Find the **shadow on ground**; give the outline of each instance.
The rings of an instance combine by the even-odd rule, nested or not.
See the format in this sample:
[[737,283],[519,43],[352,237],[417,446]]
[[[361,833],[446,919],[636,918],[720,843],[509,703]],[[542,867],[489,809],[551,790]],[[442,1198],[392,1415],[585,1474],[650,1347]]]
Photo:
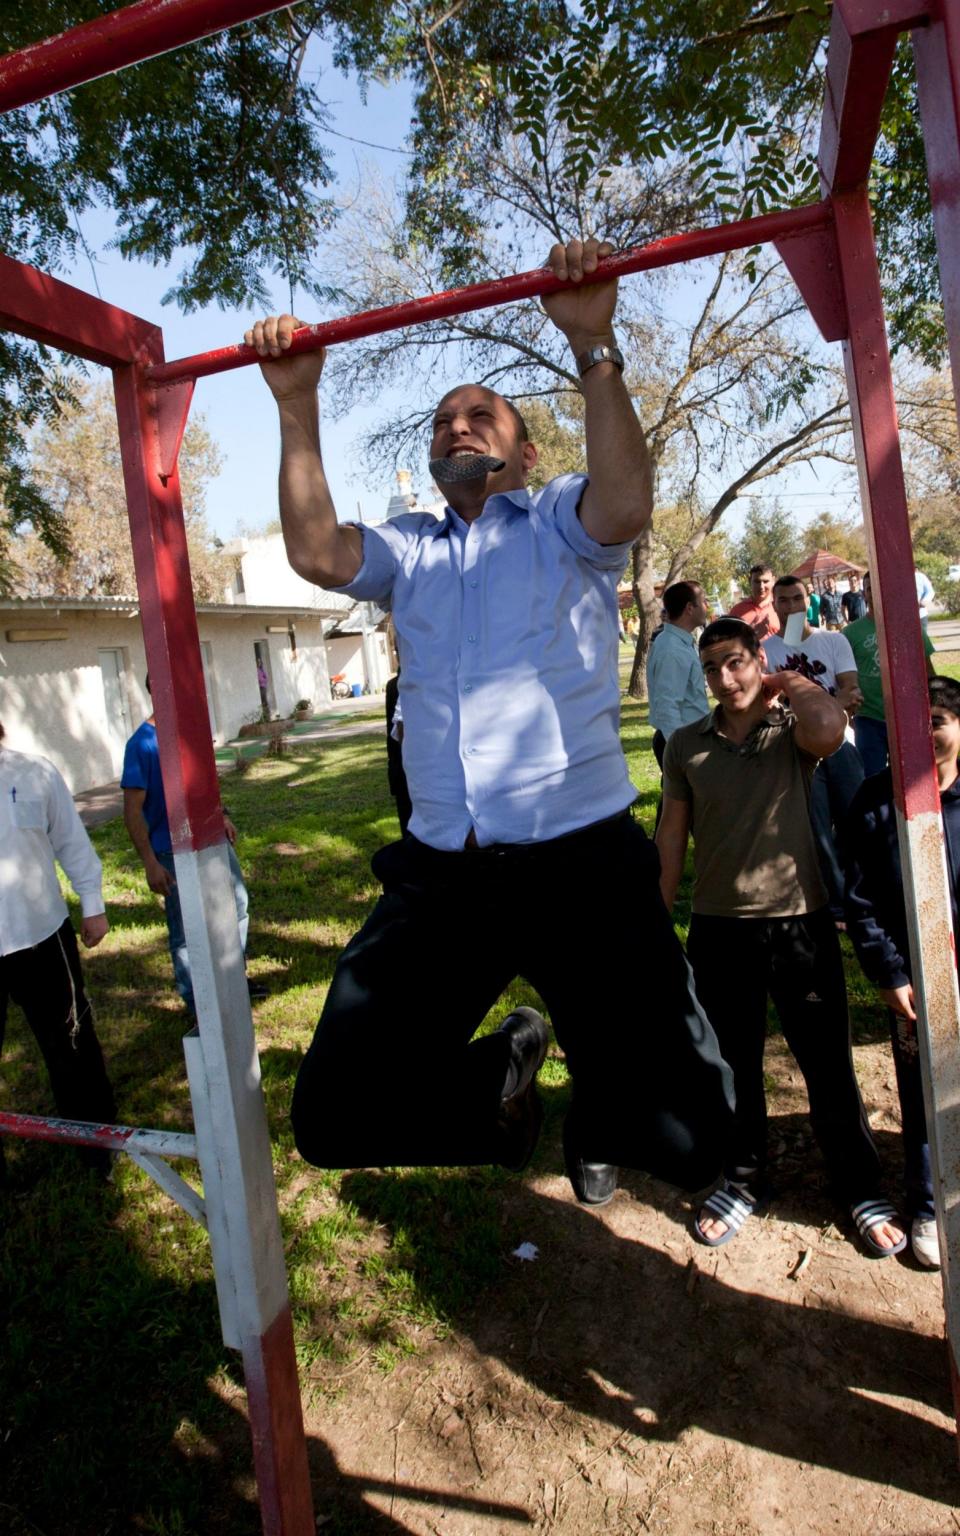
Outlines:
[[[120,1229],[123,1196],[80,1172],[70,1149],[26,1147],[12,1161],[9,1183],[0,1193],[0,1291],[5,1337],[0,1376],[0,1533],[16,1536],[255,1536],[263,1530],[252,1477],[252,1453],[240,1362],[220,1342],[213,1282],[180,1286],[175,1274],[161,1275],[137,1254]],[[400,1536],[408,1529],[371,1505],[368,1495],[394,1492],[405,1499],[497,1516],[508,1530],[527,1523],[527,1512],[514,1506],[403,1481],[396,1486],[346,1473],[321,1437],[310,1435],[308,1449],[315,1502],[331,1535]],[[183,1235],[183,1222],[176,1213],[163,1228],[168,1249]]]
[[[524,1185],[509,1193],[510,1227],[539,1248],[537,1268],[515,1263],[504,1271],[492,1305],[488,1297],[452,1317],[459,1334],[524,1378],[531,1388],[612,1429],[671,1443],[692,1427],[783,1457],[951,1505],[960,1493],[952,1434],[885,1398],[907,1399],[948,1414],[951,1410],[945,1345],[900,1323],[877,1321],[845,1312],[842,1293],[832,1309],[791,1304],[739,1289],[703,1269],[691,1290],[689,1261],[634,1239],[625,1240],[605,1221]],[[398,1219],[397,1180],[403,1180],[403,1239],[415,1254],[417,1279],[442,1314],[449,1313],[437,1252],[452,1242],[444,1221],[442,1189],[434,1175],[367,1171],[345,1175],[341,1191],[365,1217],[389,1225]],[[674,1190],[628,1174],[626,1185],[642,1183],[644,1198],[676,1214],[678,1223],[688,1219]],[[811,1196],[792,1190],[777,1215],[811,1218]],[[822,1192],[815,1193],[821,1222],[831,1214]],[[867,1264],[850,1249],[853,1264]]]

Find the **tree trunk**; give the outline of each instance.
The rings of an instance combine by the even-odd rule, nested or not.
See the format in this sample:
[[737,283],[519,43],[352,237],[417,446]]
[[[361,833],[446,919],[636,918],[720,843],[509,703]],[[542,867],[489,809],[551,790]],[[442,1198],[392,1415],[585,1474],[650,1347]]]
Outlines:
[[647,700],[646,667],[652,634],[660,622],[660,603],[655,593],[653,559],[653,530],[650,522],[634,544],[632,555],[632,587],[640,626],[628,690],[630,697],[643,701]]

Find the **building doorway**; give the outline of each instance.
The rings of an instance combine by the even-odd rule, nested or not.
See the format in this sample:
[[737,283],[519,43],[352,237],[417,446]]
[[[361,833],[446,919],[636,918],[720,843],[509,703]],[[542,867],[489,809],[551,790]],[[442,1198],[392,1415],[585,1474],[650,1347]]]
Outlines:
[[254,645],[257,680],[261,705],[265,719],[277,714],[269,646],[268,641],[255,641]]

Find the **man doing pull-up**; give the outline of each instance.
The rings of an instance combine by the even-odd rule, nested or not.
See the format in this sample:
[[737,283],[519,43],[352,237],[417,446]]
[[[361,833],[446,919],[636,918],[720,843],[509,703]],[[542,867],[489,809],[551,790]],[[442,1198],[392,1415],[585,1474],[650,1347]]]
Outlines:
[[[280,513],[289,562],[306,580],[391,609],[400,653],[404,765],[414,806],[408,834],[372,860],[384,894],[341,956],[315,1036],[300,1069],[291,1113],[299,1150],[318,1166],[501,1164],[519,1170],[533,1153],[542,1114],[534,1080],[547,1051],[547,1029],[534,1009],[517,1009],[496,1031],[474,1039],[483,1018],[514,977],[523,975],[544,999],[574,1082],[564,1133],[567,1170],[579,1199],[600,1206],[615,1192],[617,1164],[643,1168],[694,1189],[718,1173],[730,1118],[728,1078],[659,893],[657,854],[629,811],[635,798],[618,735],[617,586],[633,541],[651,518],[651,476],[645,441],[622,378],[623,361],[612,331],[616,282],[580,285],[546,298],[543,307],[569,343],[583,387],[588,474],[557,477],[536,493],[526,487],[538,453],[515,406],[478,383],[458,386],[442,398],[433,417],[430,471],[449,502],[443,519],[412,512],[377,526],[338,523],[321,460],[317,391],[324,353],[282,357],[299,322],[290,315],[259,321],[247,334],[278,404],[281,432]],[[591,240],[552,248],[549,266],[560,279],[579,284],[611,248]]]

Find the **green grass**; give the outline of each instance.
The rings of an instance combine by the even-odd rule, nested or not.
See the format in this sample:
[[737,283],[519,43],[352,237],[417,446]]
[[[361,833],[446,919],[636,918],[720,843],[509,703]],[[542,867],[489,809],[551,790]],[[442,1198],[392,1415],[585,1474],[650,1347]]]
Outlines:
[[937,674],[943,676],[948,676],[960,682],[960,651],[945,651],[937,650],[934,655],[933,659]]
[[[0,1196],[0,1309],[6,1333],[0,1369],[0,1531],[5,1536],[202,1536],[221,1531],[237,1536],[257,1532],[239,1362],[220,1342],[207,1238],[126,1159],[118,1167],[115,1185],[104,1189],[78,1170],[70,1149],[12,1141],[7,1146],[8,1184]],[[503,1195],[509,1177],[494,1170],[414,1170],[336,1174],[307,1170],[294,1153],[286,1116],[298,1060],[312,1033],[339,950],[376,899],[369,857],[398,830],[386,784],[384,743],[379,735],[305,744],[294,736],[286,757],[261,757],[225,785],[251,895],[249,969],[271,989],[255,1015],[305,1401],[334,1397],[357,1370],[385,1372],[471,1315],[502,1277],[505,1254]],[[188,1130],[190,1117],[181,1043],[185,1018],[172,985],[162,913],[117,820],[92,834],[105,869],[111,936],[84,962],[122,1121]],[[0,1106],[51,1113],[48,1083],[30,1035],[12,1009],[0,1086]],[[623,738],[644,821],[651,831],[659,786],[646,707],[624,701]],[[553,1052],[542,1074],[548,1125],[536,1167],[559,1167],[558,1134],[569,1085],[561,1057]],[[882,1038],[882,1017],[848,953],[848,980],[856,1037]],[[516,982],[496,1011],[538,999]],[[678,925],[684,932],[689,917],[689,877],[678,901]]]

